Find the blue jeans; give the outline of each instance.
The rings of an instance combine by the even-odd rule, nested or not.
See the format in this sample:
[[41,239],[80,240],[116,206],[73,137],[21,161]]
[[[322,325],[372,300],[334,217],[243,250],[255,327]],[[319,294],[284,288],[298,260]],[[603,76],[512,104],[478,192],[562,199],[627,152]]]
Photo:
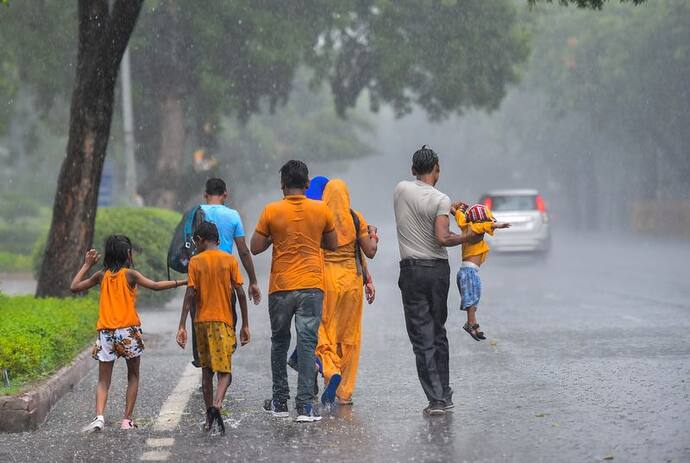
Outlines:
[[457,277],[457,283],[461,297],[461,310],[465,311],[472,307],[477,307],[480,301],[481,295],[481,281],[478,269],[472,266],[462,266],[458,272]]
[[289,389],[287,371],[287,355],[291,338],[290,328],[293,316],[295,317],[295,327],[297,334],[298,372],[298,386],[295,401],[297,406],[313,402],[315,398],[314,383],[316,375],[315,358],[315,352],[322,311],[323,299],[323,292],[319,289],[303,289],[299,290],[275,292],[269,295],[269,313],[272,333],[271,340],[271,362],[273,385],[272,400],[285,401],[289,400]]

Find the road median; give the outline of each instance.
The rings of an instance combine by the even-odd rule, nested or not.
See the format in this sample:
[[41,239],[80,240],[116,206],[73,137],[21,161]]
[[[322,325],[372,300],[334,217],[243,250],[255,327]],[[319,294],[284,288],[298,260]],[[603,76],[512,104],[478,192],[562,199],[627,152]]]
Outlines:
[[91,358],[91,347],[85,349],[71,362],[54,373],[47,379],[37,384],[29,390],[16,395],[0,397],[0,432],[23,432],[37,429],[44,421],[50,410],[66,392],[70,391],[88,372],[96,363]]

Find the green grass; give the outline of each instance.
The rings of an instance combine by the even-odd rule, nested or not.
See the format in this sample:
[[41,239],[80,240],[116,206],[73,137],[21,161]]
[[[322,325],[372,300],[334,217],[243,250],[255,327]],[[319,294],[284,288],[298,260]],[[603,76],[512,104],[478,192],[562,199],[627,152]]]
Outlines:
[[0,293],[0,369],[8,369],[12,387],[6,388],[0,384],[0,394],[4,395],[18,392],[29,383],[43,378],[68,363],[95,338],[95,326],[98,315],[98,303],[92,298],[44,299],[36,299],[30,296],[21,296],[11,297]]

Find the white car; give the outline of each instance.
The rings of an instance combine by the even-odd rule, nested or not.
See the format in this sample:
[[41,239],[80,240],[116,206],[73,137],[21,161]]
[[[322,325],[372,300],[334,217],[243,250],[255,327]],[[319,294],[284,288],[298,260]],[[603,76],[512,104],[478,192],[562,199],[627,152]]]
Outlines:
[[498,222],[510,222],[512,228],[497,230],[493,237],[487,236],[493,250],[500,252],[540,252],[547,253],[550,249],[551,239],[549,218],[543,198],[536,189],[508,189],[491,191],[482,196],[480,202],[489,208]]

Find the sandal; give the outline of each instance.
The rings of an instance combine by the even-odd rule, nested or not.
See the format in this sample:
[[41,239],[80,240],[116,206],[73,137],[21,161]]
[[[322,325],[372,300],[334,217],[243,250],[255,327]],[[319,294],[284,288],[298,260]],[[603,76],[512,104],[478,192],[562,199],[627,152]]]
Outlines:
[[471,325],[469,323],[465,323],[463,327],[463,328],[471,337],[477,341],[481,341],[479,340],[485,339],[484,333],[480,331],[477,331],[479,327],[479,324],[475,324]]
[[478,338],[485,341],[486,337],[483,331],[479,331],[480,326],[478,325],[480,324],[477,324],[473,325],[473,327],[476,332]]

